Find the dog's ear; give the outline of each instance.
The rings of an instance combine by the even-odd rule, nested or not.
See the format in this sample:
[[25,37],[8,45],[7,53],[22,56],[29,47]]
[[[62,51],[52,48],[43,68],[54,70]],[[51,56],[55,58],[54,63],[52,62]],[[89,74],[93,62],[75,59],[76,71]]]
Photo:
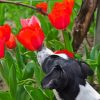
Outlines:
[[54,89],[57,87],[57,82],[58,80],[61,76],[62,69],[61,68],[58,64],[55,68],[54,66],[51,71],[46,75],[44,79],[43,79],[41,84],[43,88]]
[[93,71],[86,62],[80,61],[81,69],[85,79],[86,78],[88,77],[86,76],[92,76],[94,72]]

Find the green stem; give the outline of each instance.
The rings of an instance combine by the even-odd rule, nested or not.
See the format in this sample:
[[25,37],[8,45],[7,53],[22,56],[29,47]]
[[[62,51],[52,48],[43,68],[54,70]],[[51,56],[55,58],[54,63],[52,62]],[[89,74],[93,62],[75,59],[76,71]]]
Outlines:
[[65,31],[67,30],[61,30],[60,33],[61,31],[64,41],[65,49],[69,50],[69,51],[73,52],[72,44],[70,39],[69,36],[69,34]]

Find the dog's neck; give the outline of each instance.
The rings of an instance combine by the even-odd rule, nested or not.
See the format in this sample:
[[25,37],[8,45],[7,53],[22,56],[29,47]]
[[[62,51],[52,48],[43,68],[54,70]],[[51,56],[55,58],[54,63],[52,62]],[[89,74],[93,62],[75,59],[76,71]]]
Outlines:
[[[76,91],[70,91],[72,90],[68,91],[66,89],[68,88],[66,88],[62,91],[59,92],[58,90],[53,90],[54,94],[55,94],[56,100],[100,100],[100,95],[90,86],[88,82],[86,82],[85,86],[83,85],[79,85],[79,88],[78,86]],[[74,95],[77,94],[77,96]]]
[[[56,96],[57,100],[77,100],[75,99],[80,91],[79,87],[79,83],[73,82],[74,81],[71,82],[67,85],[68,86],[63,89],[56,89],[56,93],[57,92],[56,94],[55,93],[54,91],[55,97]],[[58,94],[59,95],[55,95],[57,94]],[[79,81],[78,80],[78,82],[79,82]],[[58,97],[59,97],[59,98],[58,99]]]

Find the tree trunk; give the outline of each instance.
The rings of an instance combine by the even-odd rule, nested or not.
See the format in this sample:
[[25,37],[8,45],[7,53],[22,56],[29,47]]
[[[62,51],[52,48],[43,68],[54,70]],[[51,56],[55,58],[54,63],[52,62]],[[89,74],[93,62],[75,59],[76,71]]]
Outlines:
[[95,45],[100,43],[100,0],[99,0],[97,12],[97,18],[96,23],[96,27],[95,40]]
[[75,20],[72,33],[73,37],[73,47],[74,51],[77,51],[78,50],[80,46],[83,41],[83,40],[87,35],[88,30],[90,26],[92,18],[93,18],[94,12],[97,6],[97,2],[100,1],[100,0],[83,0],[81,8],[76,19]]

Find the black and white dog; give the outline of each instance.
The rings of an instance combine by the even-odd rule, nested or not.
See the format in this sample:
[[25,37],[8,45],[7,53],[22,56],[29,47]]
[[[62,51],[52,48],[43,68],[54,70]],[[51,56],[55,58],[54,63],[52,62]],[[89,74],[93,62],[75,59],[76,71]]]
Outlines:
[[84,62],[73,59],[68,58],[68,56],[63,54],[55,54],[50,50],[46,48],[43,47],[38,53],[38,55],[37,57],[39,62],[42,67],[43,71],[47,74],[46,75],[42,82],[42,87],[46,89],[46,88],[51,89],[53,89],[55,96],[57,100],[100,100],[100,96],[89,84],[86,80],[86,79],[88,75],[92,75],[93,73],[92,71],[86,63]]

